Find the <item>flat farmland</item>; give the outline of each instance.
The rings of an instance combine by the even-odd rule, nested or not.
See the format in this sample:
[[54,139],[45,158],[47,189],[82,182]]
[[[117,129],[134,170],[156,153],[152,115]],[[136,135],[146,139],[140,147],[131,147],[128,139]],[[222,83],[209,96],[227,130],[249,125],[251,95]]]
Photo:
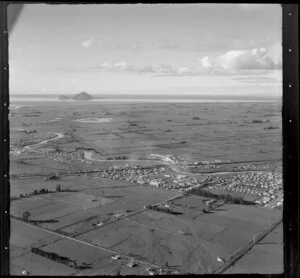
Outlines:
[[119,221],[105,226],[93,231],[80,235],[79,238],[100,246],[102,246],[124,253],[128,255],[135,256],[146,259],[151,262],[162,266],[167,265],[174,267],[178,267],[186,272],[197,273],[206,273],[211,271],[213,266],[218,265],[214,252],[217,249],[226,249],[218,244],[213,244],[203,240],[196,240],[187,238],[150,228],[123,219]]
[[282,211],[278,209],[260,208],[253,206],[245,206],[233,204],[224,204],[226,205],[222,206],[218,212],[219,217],[229,217],[233,219],[242,220],[259,224],[260,225],[265,225],[269,226],[273,223],[279,220],[282,216]]
[[[27,225],[12,218],[11,252],[13,273],[19,273],[25,269],[31,274],[92,275],[148,275],[148,266],[171,267],[189,273],[199,274],[210,273],[223,264],[217,258],[228,259],[238,250],[280,218],[283,214],[280,210],[241,205],[227,204],[215,208],[208,213],[204,213],[206,198],[188,195],[164,189],[169,188],[173,180],[177,179],[176,188],[198,185],[198,181],[190,179],[198,177],[202,178],[201,174],[190,173],[194,161],[204,162],[216,160],[228,162],[224,170],[229,172],[240,163],[244,165],[280,163],[282,142],[281,103],[164,103],[160,104],[134,103],[104,103],[98,102],[58,102],[14,109],[10,123],[12,131],[10,168],[11,174],[11,196],[20,198],[11,202],[11,215],[21,217],[24,210],[30,213]],[[251,268],[266,274],[273,260],[281,264],[282,232],[277,228],[227,270],[231,273],[249,272]],[[67,257],[81,264],[87,264],[88,268],[79,271],[29,252],[32,246]],[[171,163],[147,159],[150,154],[174,155],[177,162]],[[174,214],[160,212],[146,207],[163,202],[170,204]],[[155,183],[159,186],[143,186],[125,179],[138,180],[143,178]],[[46,188],[55,192],[41,195],[19,196]],[[140,260],[137,267],[128,267],[129,258],[124,255]],[[126,170],[133,166],[150,166],[148,170],[137,169]],[[114,252],[121,253],[121,260],[112,260]],[[107,170],[111,178],[101,178],[102,170]],[[113,166],[122,166],[127,169],[122,172],[111,168]],[[157,165],[164,165],[165,170],[157,171],[152,168]],[[70,192],[56,192],[58,185]],[[202,168],[217,170],[203,162]],[[98,118],[94,123],[83,119]],[[41,143],[30,150],[30,144]],[[49,140],[57,135],[59,139]],[[146,178],[143,173],[150,174]]]
[[[11,178],[11,196],[19,197],[20,194],[24,194],[33,192],[35,190],[39,190],[44,188],[55,192],[57,186],[60,185],[64,189],[69,189],[78,191],[91,188],[113,187],[130,186],[137,186],[137,184],[127,181],[120,181],[104,178],[94,175],[87,175],[79,174],[71,176],[63,175],[58,175],[58,179],[50,180],[52,179],[44,180],[44,176],[40,177],[33,177],[15,178]],[[54,172],[45,174],[45,178],[49,177],[54,174]]]
[[21,199],[16,201],[12,201],[11,203],[11,207],[10,208],[11,212],[14,216],[21,217],[22,212],[26,211],[30,211],[35,209],[39,209],[45,206],[55,204],[55,202],[51,200],[47,200],[39,196],[33,196],[35,197]]
[[[48,175],[46,174],[52,173],[56,171],[60,172],[61,171],[69,171],[69,167],[60,163],[56,161],[54,161],[45,157],[40,154],[32,154],[28,155],[23,155],[15,156],[11,155],[10,166],[11,171],[10,174],[12,175],[29,174],[33,175],[36,174],[38,175],[43,174]],[[40,166],[43,165],[43,167]]]
[[76,271],[74,269],[62,264],[53,261],[30,252],[21,256],[11,259],[10,266],[12,276],[13,275],[22,275],[22,271],[26,270],[31,275],[57,275],[57,273],[64,276],[69,276]]
[[253,273],[261,273],[266,274],[271,273],[275,273],[279,274],[284,272],[283,265],[284,267],[283,240],[283,224],[281,223],[271,232],[259,242],[255,244],[253,248],[248,252],[239,260],[226,271],[225,270],[225,274]]
[[10,244],[13,248],[11,251],[10,255],[12,258],[29,251],[32,246],[36,247],[53,242],[60,239],[60,236],[54,235],[36,228],[24,223],[18,222],[12,219],[11,223],[11,227]]
[[80,271],[81,276],[82,275],[88,276],[103,275],[149,275],[147,271],[146,270],[149,266],[146,264],[139,262],[138,265],[133,268],[128,267],[127,263],[128,264],[129,260],[126,258],[119,259],[121,260],[104,259],[94,264],[93,264],[91,269],[85,269]]
[[279,224],[275,229],[259,242],[259,244],[270,244],[274,243],[279,244],[283,243],[283,224]]
[[112,181],[110,187],[84,189],[79,192],[61,192],[49,193],[13,201],[11,204],[11,214],[17,217],[22,217],[24,211],[28,211],[30,215],[29,221],[38,221],[39,226],[53,230],[57,229],[72,234],[81,233],[90,229],[94,229],[94,225],[101,221],[109,221],[114,219],[113,214],[121,213],[126,214],[134,212],[143,209],[145,205],[152,205],[179,195],[173,192],[159,189],[153,187],[135,186],[113,186],[122,182]]
[[272,273],[276,274],[280,274],[284,272],[283,265],[283,244],[263,244],[265,245],[257,244],[248,252],[241,259],[225,272],[225,274],[230,274],[251,273],[268,274]]
[[40,226],[47,229],[55,231],[58,231],[64,228],[75,225],[78,223],[83,223],[87,224],[89,221],[93,221],[93,223],[97,223],[97,219],[99,219],[99,214],[92,210],[89,209],[85,210],[77,210],[68,214],[58,217],[55,218],[54,221],[48,222],[42,222],[38,224]]
[[151,187],[136,186],[138,187],[122,187],[116,188],[94,189],[85,190],[84,192],[98,201],[94,202],[97,206],[90,212],[90,217],[97,212],[97,217],[93,219],[78,221],[74,223],[60,228],[61,231],[74,235],[83,233],[87,231],[95,229],[95,224],[100,221],[104,223],[117,219],[113,216],[118,214],[127,215],[144,209],[144,205],[152,205],[179,195],[173,192],[166,191]]
[[66,238],[60,240],[39,249],[48,252],[52,252],[57,254],[61,256],[69,258],[71,260],[76,261],[79,265],[86,264],[88,267],[97,262],[111,257],[115,253],[104,250],[100,248],[89,245],[76,241]]
[[169,199],[179,195],[178,193],[157,188],[149,186],[135,186],[131,187],[126,187],[98,189],[88,189],[84,191],[85,194],[89,194],[96,197],[101,197],[112,200],[101,207],[102,212],[110,213],[118,209],[135,211],[138,210],[143,209],[144,206],[149,205],[153,205]]
[[[112,156],[122,154],[130,156],[134,155],[138,156],[158,152],[177,154],[188,154],[198,159],[222,159],[235,161],[248,160],[266,160],[281,159],[281,104],[275,102],[271,103],[226,103],[168,104],[154,104],[150,107],[143,103],[136,104],[132,103],[108,103],[104,105],[99,103],[92,103],[87,105],[58,103],[53,106],[43,106],[42,109],[26,107],[14,111],[14,115],[11,120],[11,126],[25,128],[33,120],[32,124],[36,124],[36,129],[46,132],[59,132],[65,135],[61,140],[48,142],[47,147],[56,146],[63,150],[70,151],[76,149],[93,149],[105,156]],[[103,118],[112,118],[110,123],[101,122],[95,123],[74,122],[73,120],[92,117]],[[30,118],[23,117],[25,113],[30,113],[31,108],[33,112],[37,109],[42,110],[39,117]],[[16,132],[15,137],[21,136],[23,132]],[[17,156],[12,159],[12,163],[19,158]],[[29,167],[23,171],[33,171]],[[17,171],[17,163],[13,168]],[[56,120],[58,114],[60,119]]]
[[206,198],[199,196],[187,195],[189,196],[184,196],[168,202],[168,204],[172,204],[173,207],[174,205],[176,209],[180,207],[182,207],[195,210],[197,211],[201,211],[201,213],[203,209],[207,207],[204,203],[205,200],[208,200],[208,198]]
[[[191,237],[197,239],[201,239],[227,246],[230,251],[231,252],[240,247],[245,245],[250,239],[269,227],[273,223],[280,218],[280,213],[272,210],[269,210],[267,214],[264,209],[236,205],[230,206],[225,205],[214,210],[210,213],[197,212],[193,218],[190,217],[189,209],[183,210],[181,214],[171,215],[171,214],[148,210],[129,217],[129,219],[137,223],[158,229],[161,229],[170,233],[177,234],[186,234],[187,237]],[[225,257],[229,256],[228,252]],[[177,208],[173,210],[177,212]]]

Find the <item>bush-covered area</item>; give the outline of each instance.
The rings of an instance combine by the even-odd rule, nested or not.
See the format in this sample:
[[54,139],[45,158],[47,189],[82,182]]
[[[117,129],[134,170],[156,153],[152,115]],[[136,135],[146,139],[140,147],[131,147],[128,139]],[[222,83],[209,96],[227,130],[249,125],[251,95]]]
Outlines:
[[191,194],[205,197],[210,198],[214,198],[219,200],[223,200],[224,202],[237,204],[250,205],[255,205],[255,203],[253,202],[244,200],[242,197],[236,197],[229,194],[215,194],[207,190],[204,190],[200,188],[193,188],[187,193]]
[[263,121],[261,120],[253,120],[252,123],[263,123]]
[[127,157],[123,155],[124,156],[116,156],[115,159],[118,160],[126,160],[127,158]]
[[279,129],[279,127],[277,126],[270,126],[268,127],[263,128],[265,129]]

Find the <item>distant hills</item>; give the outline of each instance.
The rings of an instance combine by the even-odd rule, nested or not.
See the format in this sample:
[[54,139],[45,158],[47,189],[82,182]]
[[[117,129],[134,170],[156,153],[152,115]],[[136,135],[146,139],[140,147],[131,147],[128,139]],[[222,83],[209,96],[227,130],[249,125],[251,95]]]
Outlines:
[[76,94],[72,97],[67,96],[63,95],[61,95],[57,98],[60,100],[67,100],[71,99],[76,100],[89,100],[93,99],[93,97],[87,93],[86,92],[83,92]]

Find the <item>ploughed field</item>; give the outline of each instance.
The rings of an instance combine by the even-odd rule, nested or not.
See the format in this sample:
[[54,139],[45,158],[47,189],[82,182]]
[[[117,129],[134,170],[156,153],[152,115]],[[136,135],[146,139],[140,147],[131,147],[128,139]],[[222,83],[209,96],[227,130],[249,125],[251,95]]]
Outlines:
[[[188,194],[174,188],[157,186],[157,179],[167,179],[171,185],[175,176],[181,175],[194,180],[195,186],[212,187],[211,192],[223,192],[219,186],[235,175],[235,171],[249,170],[273,172],[275,176],[281,172],[281,118],[280,103],[220,103],[178,104],[104,104],[86,102],[85,104],[59,103],[53,105],[27,106],[12,110],[10,117],[11,147],[10,163],[11,179],[11,274],[21,275],[24,270],[31,275],[55,274],[68,275],[148,275],[152,273],[191,273],[198,274],[215,272],[237,252],[281,219],[282,210],[216,201],[211,208],[207,203],[214,198]],[[258,243],[225,273],[252,272],[248,265],[259,264],[252,262],[256,256],[269,256],[271,245]],[[154,168],[148,176],[155,181],[149,184],[134,177],[144,174],[135,166]],[[230,172],[228,179],[222,178],[217,185],[212,186],[211,180],[206,184],[204,177],[210,178],[210,173],[217,177],[221,171]],[[163,161],[151,158],[153,154],[183,157],[182,161]],[[124,169],[132,167],[134,172],[122,171],[102,175],[101,171],[110,170],[117,166]],[[260,268],[251,267],[262,272],[273,271],[271,264],[266,264]],[[276,252],[280,255],[271,257],[278,263],[282,263],[279,244]],[[264,178],[269,182],[271,175]]]

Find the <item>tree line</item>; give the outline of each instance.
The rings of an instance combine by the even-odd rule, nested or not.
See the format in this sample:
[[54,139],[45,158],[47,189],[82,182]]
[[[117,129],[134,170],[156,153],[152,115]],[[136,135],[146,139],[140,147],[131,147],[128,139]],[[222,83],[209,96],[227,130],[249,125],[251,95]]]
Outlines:
[[239,196],[233,196],[229,194],[215,194],[207,190],[204,190],[200,188],[193,188],[187,192],[190,194],[206,197],[208,198],[212,198],[224,201],[224,202],[237,204],[250,205],[255,205],[255,203],[251,201],[244,200],[243,197]]

